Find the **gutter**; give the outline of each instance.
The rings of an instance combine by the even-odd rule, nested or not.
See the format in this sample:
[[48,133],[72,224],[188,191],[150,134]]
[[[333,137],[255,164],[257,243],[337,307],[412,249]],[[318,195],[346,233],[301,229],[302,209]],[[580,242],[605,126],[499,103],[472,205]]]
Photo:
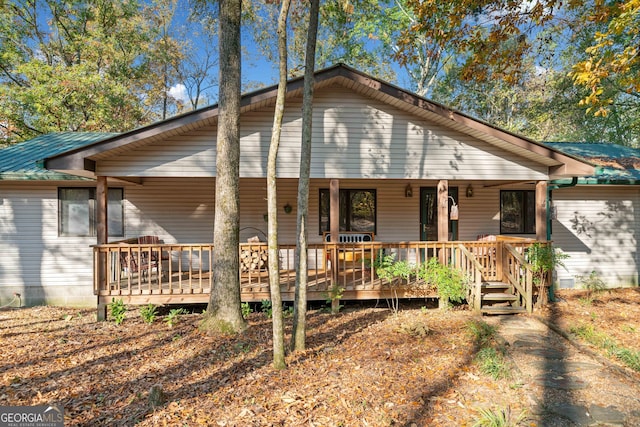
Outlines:
[[[573,176],[570,182],[560,182],[566,180],[559,180],[551,181],[547,187],[546,202],[546,219],[547,241],[551,241],[551,217],[550,213],[551,197],[551,191],[563,188],[575,187],[578,182],[578,177]],[[550,302],[555,302],[554,286],[549,286],[548,295]]]

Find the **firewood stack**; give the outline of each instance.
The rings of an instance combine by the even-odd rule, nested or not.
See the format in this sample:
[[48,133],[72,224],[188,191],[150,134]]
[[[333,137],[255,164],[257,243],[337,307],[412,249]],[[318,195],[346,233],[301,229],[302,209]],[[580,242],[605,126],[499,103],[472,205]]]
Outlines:
[[[240,266],[242,272],[251,272],[266,271],[268,267],[268,256],[267,251],[263,249],[265,247],[256,245],[242,250],[240,256]],[[258,237],[253,237],[248,239],[248,243],[258,243],[260,242]]]

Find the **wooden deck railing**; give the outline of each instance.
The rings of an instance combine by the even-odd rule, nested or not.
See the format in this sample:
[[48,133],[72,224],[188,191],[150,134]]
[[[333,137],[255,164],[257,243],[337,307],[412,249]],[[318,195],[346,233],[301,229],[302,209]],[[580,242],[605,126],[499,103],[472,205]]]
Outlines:
[[[343,289],[343,299],[369,299],[385,297],[388,289],[384,281],[377,277],[374,264],[377,257],[390,254],[398,261],[403,260],[417,266],[434,257],[463,271],[475,286],[471,287],[469,304],[480,304],[479,286],[484,281],[505,281],[522,295],[522,305],[530,309],[533,290],[531,275],[523,256],[524,250],[533,241],[517,241],[507,242],[499,241],[411,242],[330,243],[310,245],[308,251],[308,300],[325,300],[328,292],[335,284]],[[94,246],[94,293],[108,303],[112,297],[126,297],[130,303],[164,302],[206,302],[213,286],[213,244],[140,244],[124,241],[115,243]],[[241,270],[240,275],[242,299],[246,301],[257,301],[270,298],[267,263],[242,262],[248,257],[267,256],[267,243],[247,243],[240,245]],[[295,256],[295,245],[279,245],[279,272],[283,300],[293,300],[296,273]],[[398,297],[416,297],[429,296],[417,281],[401,288]]]

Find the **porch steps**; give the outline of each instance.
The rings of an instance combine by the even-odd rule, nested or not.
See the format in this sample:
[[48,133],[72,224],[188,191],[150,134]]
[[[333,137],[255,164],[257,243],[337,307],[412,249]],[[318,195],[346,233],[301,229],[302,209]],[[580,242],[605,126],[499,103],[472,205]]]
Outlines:
[[511,285],[501,282],[486,282],[482,284],[481,305],[481,312],[485,314],[510,314],[525,313],[526,309],[523,307],[513,305],[513,302],[519,300],[517,296],[509,292]]

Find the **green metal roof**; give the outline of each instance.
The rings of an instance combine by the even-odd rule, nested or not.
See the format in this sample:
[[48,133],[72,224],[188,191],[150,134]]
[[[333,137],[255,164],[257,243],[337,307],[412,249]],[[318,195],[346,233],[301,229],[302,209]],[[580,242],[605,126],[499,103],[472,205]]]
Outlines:
[[42,162],[45,158],[77,148],[85,146],[116,134],[114,133],[82,132],[66,132],[42,135],[35,138],[0,150],[0,180],[55,180],[86,179],[77,176],[46,170],[43,166]]
[[609,143],[575,143],[559,142],[557,143],[545,143],[549,146],[567,154],[582,158],[596,166],[596,175],[588,177],[579,178],[578,184],[617,184],[640,185],[640,149]]

